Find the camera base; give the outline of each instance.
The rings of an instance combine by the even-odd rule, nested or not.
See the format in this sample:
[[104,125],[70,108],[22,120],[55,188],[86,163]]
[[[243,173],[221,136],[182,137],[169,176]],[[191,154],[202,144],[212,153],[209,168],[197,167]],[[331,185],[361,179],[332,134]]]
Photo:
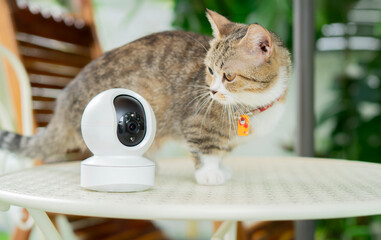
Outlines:
[[81,162],[81,187],[92,190],[106,192],[134,192],[147,190],[154,185],[155,171],[155,163],[141,156],[93,156]]

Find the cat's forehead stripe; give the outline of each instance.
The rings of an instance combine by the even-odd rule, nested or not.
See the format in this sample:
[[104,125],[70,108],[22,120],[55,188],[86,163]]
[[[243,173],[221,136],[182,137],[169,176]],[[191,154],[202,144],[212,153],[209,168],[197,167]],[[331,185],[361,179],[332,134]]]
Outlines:
[[214,66],[220,66],[220,68],[222,68],[224,64],[224,60],[227,55],[229,55],[229,52],[234,42],[241,39],[246,35],[248,28],[246,27],[239,27],[241,28],[234,29],[232,34],[229,35],[224,38],[216,42],[211,59]]
[[226,40],[230,42],[242,39],[246,34],[248,30],[248,28],[246,27],[241,27],[243,28],[239,28],[234,31],[229,35],[227,36]]
[[[211,56],[211,63],[216,67],[218,67],[222,68],[224,59],[227,54],[227,53],[231,48],[230,43],[225,39],[217,42],[213,50],[213,54]],[[221,47],[222,46],[224,47]]]

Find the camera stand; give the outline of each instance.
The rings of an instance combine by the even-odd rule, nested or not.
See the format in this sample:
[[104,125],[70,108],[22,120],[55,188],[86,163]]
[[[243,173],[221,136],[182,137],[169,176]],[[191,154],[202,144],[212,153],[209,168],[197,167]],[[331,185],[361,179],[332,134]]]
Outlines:
[[154,185],[155,171],[155,163],[142,156],[93,156],[81,162],[81,187],[96,191],[111,192],[130,192],[143,191],[149,189]]

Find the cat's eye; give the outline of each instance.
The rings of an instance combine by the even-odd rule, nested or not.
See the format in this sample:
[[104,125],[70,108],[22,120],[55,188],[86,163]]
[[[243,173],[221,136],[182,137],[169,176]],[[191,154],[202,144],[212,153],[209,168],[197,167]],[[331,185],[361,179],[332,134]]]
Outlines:
[[223,74],[225,75],[226,80],[231,81],[232,81],[236,78],[236,74],[227,73]]
[[213,74],[213,72],[211,68],[209,66],[208,68],[209,72],[212,76]]

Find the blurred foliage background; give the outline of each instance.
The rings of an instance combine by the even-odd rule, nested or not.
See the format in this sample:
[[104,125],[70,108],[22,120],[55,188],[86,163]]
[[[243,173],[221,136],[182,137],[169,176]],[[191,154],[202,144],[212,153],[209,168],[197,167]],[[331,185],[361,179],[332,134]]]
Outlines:
[[[363,15],[375,13],[381,14],[380,4],[375,1],[373,6],[372,1],[342,0],[318,0],[316,4],[316,39],[323,43],[339,37],[346,46],[331,47],[321,47],[323,51],[332,51],[337,52],[343,56],[343,62],[337,65],[339,73],[331,78],[331,86],[334,96],[330,103],[326,105],[321,113],[317,113],[317,122],[316,131],[325,126],[329,125],[325,135],[316,141],[320,146],[317,150],[317,155],[321,157],[349,159],[381,163],[381,112],[380,108],[381,98],[381,57],[380,44],[378,40],[378,47],[360,46],[369,44],[366,40],[372,39],[376,40],[381,38],[381,22],[364,21],[354,22],[359,10],[366,10]],[[264,1],[238,0],[175,0],[174,12],[175,16],[173,24],[179,28],[205,34],[211,34],[210,24],[205,20],[205,9],[209,8],[218,12],[227,17],[232,21],[250,24],[257,22],[279,35],[289,49],[292,49],[292,0],[270,0]],[[381,239],[381,216],[328,220],[319,220],[315,239]],[[332,26],[341,27],[332,33],[324,33],[324,28],[332,30]],[[359,46],[349,44],[357,40],[364,40],[358,42]]]
[[178,28],[204,34],[211,34],[211,30],[209,22],[205,19],[205,9],[208,8],[217,12],[225,16],[232,21],[243,23],[253,23],[257,22],[264,26],[265,26],[277,33],[285,42],[289,49],[292,45],[292,0],[284,0],[280,1],[276,0],[261,1],[245,0],[224,0],[220,1],[216,0],[195,0],[191,1],[187,0],[175,0],[174,11],[175,15],[174,18],[173,25]]

